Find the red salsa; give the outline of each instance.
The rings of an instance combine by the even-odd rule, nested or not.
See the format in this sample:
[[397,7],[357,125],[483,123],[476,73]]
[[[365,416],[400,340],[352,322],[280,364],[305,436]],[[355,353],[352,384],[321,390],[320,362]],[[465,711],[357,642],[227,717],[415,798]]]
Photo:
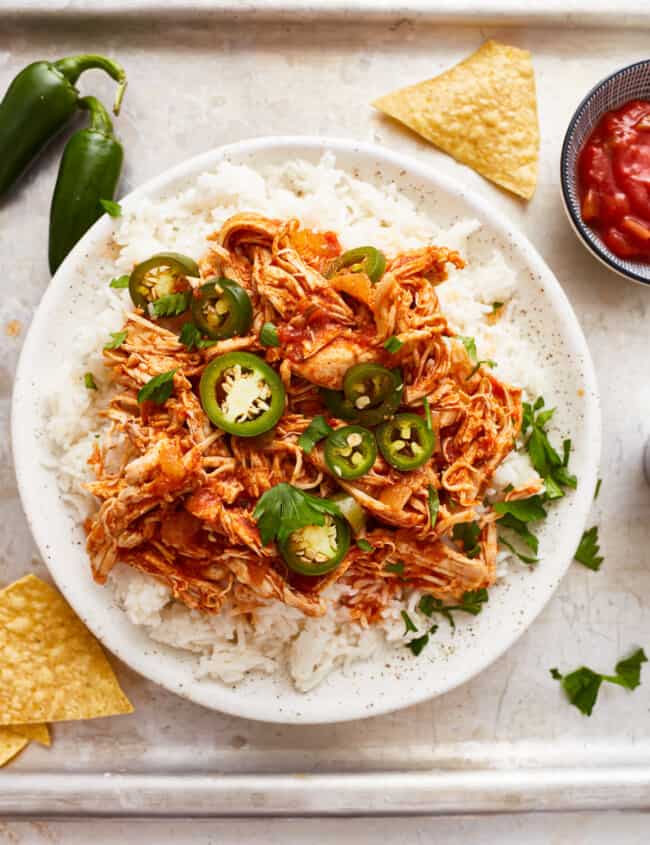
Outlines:
[[609,249],[618,256],[627,259],[650,259],[650,101],[632,100],[621,107],[605,114],[589,138],[580,154],[578,167],[582,219],[598,233]]

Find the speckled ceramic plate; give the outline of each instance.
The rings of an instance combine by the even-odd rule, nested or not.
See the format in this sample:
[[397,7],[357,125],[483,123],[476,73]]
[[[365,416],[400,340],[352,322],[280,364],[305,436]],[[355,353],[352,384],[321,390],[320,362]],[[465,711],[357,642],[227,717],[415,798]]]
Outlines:
[[286,678],[254,676],[236,687],[193,678],[194,657],[152,642],[143,630],[133,627],[113,601],[111,592],[96,585],[91,579],[82,530],[59,497],[55,475],[41,464],[43,432],[47,425],[38,402],[43,386],[69,352],[81,306],[93,285],[104,285],[113,274],[107,247],[113,223],[105,217],[96,224],[65,261],[44,296],[25,342],[16,379],[13,410],[13,440],[20,493],[33,534],[58,586],[85,623],[110,650],[137,671],[165,687],[206,706],[243,717],[279,722],[318,723],[355,719],[391,711],[446,692],[484,670],[522,634],[546,604],[566,570],[579,541],[592,499],[600,450],[600,419],[594,370],[580,326],[558,282],[528,241],[484,201],[457,183],[412,160],[372,145],[346,140],[301,137],[256,139],[225,147],[186,162],[132,193],[122,204],[130,209],[144,197],[155,198],[189,185],[196,176],[225,158],[258,167],[299,157],[316,162],[326,149],[335,152],[338,167],[352,171],[369,182],[393,183],[442,226],[464,217],[477,218],[484,226],[471,240],[469,258],[476,262],[497,246],[518,273],[518,297],[524,329],[538,346],[546,371],[559,433],[573,439],[572,469],[580,479],[578,489],[554,505],[540,535],[541,561],[533,571],[517,567],[504,584],[494,587],[484,613],[452,631],[442,624],[431,646],[416,659],[404,648],[389,651],[372,660],[335,673],[307,695],[296,692]]

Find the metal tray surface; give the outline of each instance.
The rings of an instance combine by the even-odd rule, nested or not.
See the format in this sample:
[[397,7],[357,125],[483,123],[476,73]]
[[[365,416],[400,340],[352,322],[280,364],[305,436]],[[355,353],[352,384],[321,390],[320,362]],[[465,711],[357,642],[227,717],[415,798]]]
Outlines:
[[[606,561],[599,574],[574,565],[547,608],[516,646],[476,680],[436,700],[388,716],[326,727],[287,727],[250,722],[210,712],[155,687],[118,664],[119,677],[137,709],[132,717],[55,725],[52,750],[33,745],[0,774],[0,815],[332,815],[474,812],[650,806],[649,676],[635,693],[606,687],[590,720],[568,705],[547,670],[554,665],[569,670],[584,663],[606,671],[635,645],[650,646],[650,547],[648,543],[650,494],[642,472],[642,447],[650,432],[647,350],[648,292],[605,271],[581,247],[564,218],[558,186],[560,144],[570,116],[584,93],[610,70],[647,56],[647,31],[594,29],[433,27],[404,18],[399,25],[296,24],[175,17],[172,22],[128,17],[42,19],[35,15],[20,21],[6,19],[0,26],[0,89],[32,59],[96,50],[121,57],[131,82],[117,128],[127,151],[123,192],[193,154],[245,137],[300,132],[351,137],[379,142],[462,178],[524,229],[564,285],[586,332],[599,376],[604,415],[603,486],[592,517],[599,524]],[[430,76],[474,50],[488,36],[531,49],[536,66],[542,137],[540,183],[534,199],[527,207],[374,113],[368,104],[376,95]],[[30,316],[48,282],[46,251],[49,202],[63,140],[58,139],[8,203],[0,208],[1,291],[0,308],[0,584],[31,570],[44,575],[18,501],[8,439],[9,397],[16,360]],[[86,74],[82,85],[109,100],[111,85],[98,74]]]

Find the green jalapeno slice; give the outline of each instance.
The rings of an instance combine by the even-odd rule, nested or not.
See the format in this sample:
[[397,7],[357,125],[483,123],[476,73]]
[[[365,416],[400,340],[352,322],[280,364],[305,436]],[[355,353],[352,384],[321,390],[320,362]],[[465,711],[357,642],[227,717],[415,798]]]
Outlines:
[[390,465],[401,471],[411,471],[421,466],[431,457],[435,444],[435,437],[432,431],[428,428],[424,419],[416,414],[410,413],[401,413],[382,425],[376,432],[377,442],[382,455]]
[[318,576],[331,572],[340,564],[349,549],[350,541],[350,527],[344,519],[326,514],[323,526],[306,526],[291,533],[285,541],[280,543],[280,552],[288,567],[295,572],[307,576]]
[[357,535],[365,531],[366,523],[366,512],[353,496],[346,492],[341,491],[330,496],[329,499],[337,505],[343,516],[349,524],[354,534]]
[[377,425],[394,415],[400,404],[403,391],[403,380],[399,370],[389,370],[377,364],[356,364],[346,372],[344,379],[344,392],[326,389],[321,390],[322,398],[331,414],[336,418],[361,424],[367,427]]
[[199,388],[202,406],[212,423],[227,432],[242,437],[254,437],[271,429],[281,417],[285,406],[285,391],[280,377],[267,363],[257,356],[246,352],[231,352],[213,359],[203,372]]
[[327,278],[331,278],[344,269],[350,272],[364,272],[375,285],[382,277],[385,271],[386,261],[384,254],[376,248],[369,246],[364,246],[347,251],[330,263],[326,274]]
[[194,294],[191,304],[191,309],[195,324],[207,337],[216,340],[245,335],[251,326],[253,318],[253,311],[250,297],[244,288],[234,281],[226,278],[214,278],[202,285]]
[[358,478],[365,474],[374,464],[377,454],[377,448],[374,436],[368,429],[354,425],[337,429],[328,436],[324,449],[325,462],[335,476],[346,480]]
[[164,296],[170,295],[188,289],[190,285],[179,286],[179,280],[185,277],[196,277],[200,276],[198,266],[194,260],[181,254],[172,252],[162,252],[135,266],[129,278],[129,291],[134,305],[146,310],[148,305]]

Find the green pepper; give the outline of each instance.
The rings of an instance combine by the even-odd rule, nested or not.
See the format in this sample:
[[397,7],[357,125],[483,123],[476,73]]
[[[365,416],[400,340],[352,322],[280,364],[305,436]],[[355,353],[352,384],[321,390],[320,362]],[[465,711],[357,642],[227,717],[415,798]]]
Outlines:
[[330,470],[338,477],[347,480],[358,478],[365,474],[374,464],[377,454],[377,448],[374,436],[368,429],[353,425],[337,429],[329,435],[325,443],[324,452],[325,461]]
[[113,199],[120,175],[123,159],[123,148],[114,136],[111,119],[102,104],[94,97],[87,97],[79,100],[79,106],[90,113],[90,126],[73,134],[67,143],[62,156],[50,211],[49,246],[49,264],[52,275],[76,243],[103,213],[100,203],[100,199]]
[[402,413],[385,423],[377,430],[376,435],[380,451],[390,465],[401,471],[411,471],[421,466],[431,457],[435,444],[435,437],[432,431],[428,428],[424,419],[416,414],[410,413]]
[[213,359],[203,372],[199,387],[202,406],[213,424],[227,432],[242,437],[251,437],[259,435],[271,429],[281,417],[285,406],[285,391],[280,377],[267,363],[257,356],[246,352],[231,352]]
[[322,389],[321,394],[330,413],[337,418],[358,423],[367,426],[378,425],[393,415],[399,407],[403,390],[403,380],[399,370],[390,370],[378,364],[371,363],[355,365],[346,372],[344,379],[344,392]]
[[210,338],[216,340],[245,335],[251,326],[253,318],[253,311],[250,297],[244,288],[234,281],[226,278],[215,278],[203,284],[193,296],[191,308],[195,323],[202,332]]
[[134,267],[129,278],[129,291],[134,305],[147,310],[148,305],[164,296],[179,292],[179,279],[187,277],[196,277],[200,275],[198,266],[194,260],[181,254],[172,252],[161,252]]
[[366,246],[349,250],[330,263],[326,274],[326,278],[331,278],[342,270],[347,269],[351,272],[364,272],[375,285],[382,277],[385,271],[386,264],[385,255],[374,247]]
[[298,529],[291,533],[285,541],[280,543],[280,552],[288,567],[295,572],[307,576],[318,576],[331,572],[340,564],[349,549],[350,541],[350,529],[348,523],[340,517],[325,515],[323,526],[308,526]]
[[0,105],[0,196],[5,194],[43,149],[49,140],[61,130],[74,115],[80,103],[78,89],[74,86],[82,72],[92,68],[102,69],[119,83],[113,111],[118,114],[126,83],[126,74],[119,64],[105,57],[97,55],[81,55],[65,58],[54,62],[40,61],[28,65],[12,81]]
[[329,500],[337,505],[342,514],[349,524],[354,534],[357,535],[365,531],[366,523],[366,513],[361,506],[353,496],[345,492],[341,491],[330,496]]

